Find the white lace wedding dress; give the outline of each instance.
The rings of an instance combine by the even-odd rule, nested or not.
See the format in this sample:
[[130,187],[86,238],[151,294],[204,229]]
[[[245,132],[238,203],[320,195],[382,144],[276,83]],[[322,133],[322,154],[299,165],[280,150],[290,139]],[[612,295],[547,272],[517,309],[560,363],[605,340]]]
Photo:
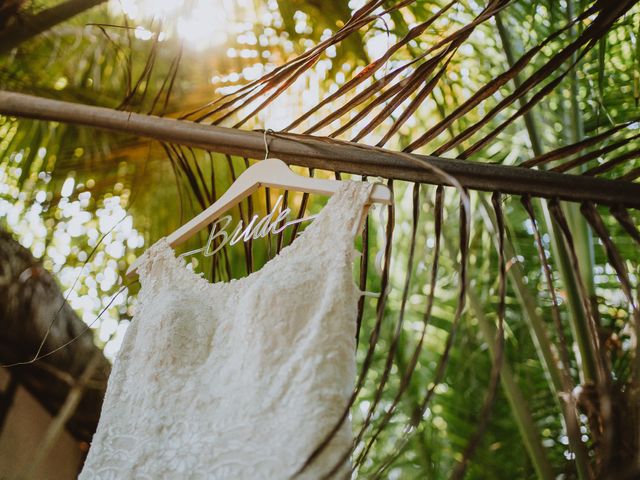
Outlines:
[[253,479],[320,479],[337,466],[331,478],[349,477],[349,460],[340,462],[352,445],[351,425],[347,418],[321,453],[299,473],[311,453],[323,442],[349,404],[355,375],[355,340],[357,305],[360,292],[351,275],[356,253],[353,244],[353,227],[370,195],[371,185],[364,182],[344,182],[310,226],[261,269],[239,280],[212,283],[188,269],[163,237],[146,251],[138,269],[141,286],[135,312],[110,376],[101,415],[80,479]]

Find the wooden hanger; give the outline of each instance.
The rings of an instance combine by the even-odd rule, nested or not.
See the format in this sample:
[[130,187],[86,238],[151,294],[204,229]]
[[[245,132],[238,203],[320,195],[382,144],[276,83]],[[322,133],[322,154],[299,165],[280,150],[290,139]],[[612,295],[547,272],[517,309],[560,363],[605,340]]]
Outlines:
[[[211,223],[261,187],[279,188],[317,194],[332,195],[338,190],[343,181],[320,179],[299,175],[292,171],[282,160],[273,158],[260,161],[244,171],[221,197],[209,207],[165,238],[172,248],[186,241],[203,228]],[[392,193],[386,185],[378,183],[373,186],[368,202],[365,206],[363,214],[371,203],[392,204]],[[129,268],[126,273],[128,277],[133,275],[137,269],[137,259]]]

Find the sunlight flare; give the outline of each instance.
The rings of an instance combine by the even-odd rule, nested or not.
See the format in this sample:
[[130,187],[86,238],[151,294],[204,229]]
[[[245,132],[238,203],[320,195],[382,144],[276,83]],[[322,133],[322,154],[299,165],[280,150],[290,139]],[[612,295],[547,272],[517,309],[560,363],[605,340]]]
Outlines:
[[[188,1],[172,0],[122,0],[118,4],[122,10],[131,20],[136,21],[150,20],[162,22],[163,28],[167,30],[169,34],[176,36],[182,40],[188,48],[202,50],[224,44],[228,38],[230,21],[230,14],[233,8],[233,3],[223,0],[210,1],[206,0],[192,0]],[[143,39],[151,38],[151,32],[142,27],[138,27],[142,35],[147,34],[147,38],[142,38],[136,29],[136,37]]]

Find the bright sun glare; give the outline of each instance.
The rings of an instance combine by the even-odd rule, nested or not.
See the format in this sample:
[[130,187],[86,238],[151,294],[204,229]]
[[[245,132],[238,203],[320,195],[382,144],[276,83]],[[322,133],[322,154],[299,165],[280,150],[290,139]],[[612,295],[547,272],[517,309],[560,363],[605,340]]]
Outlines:
[[[246,3],[229,0],[121,0],[116,3],[132,21],[150,20],[161,21],[165,29],[182,39],[188,47],[200,50],[224,44],[229,33],[230,16],[235,3]],[[139,26],[136,30],[136,36],[143,39],[150,38],[151,32]]]

